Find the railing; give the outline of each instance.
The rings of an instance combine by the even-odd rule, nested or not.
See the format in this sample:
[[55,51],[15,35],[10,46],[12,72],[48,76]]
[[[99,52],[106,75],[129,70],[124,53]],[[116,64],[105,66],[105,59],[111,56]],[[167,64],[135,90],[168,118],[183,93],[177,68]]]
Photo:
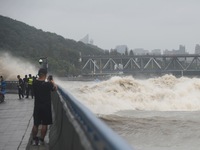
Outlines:
[[5,81],[6,83],[5,92],[7,93],[11,93],[15,94],[18,93],[18,87],[17,89],[18,81]]
[[52,95],[53,110],[54,122],[50,129],[49,138],[49,146],[50,150],[59,150],[63,149],[76,150],[132,150],[132,148],[121,138],[91,112],[75,98],[69,93],[63,89],[59,87],[58,92],[54,92]]

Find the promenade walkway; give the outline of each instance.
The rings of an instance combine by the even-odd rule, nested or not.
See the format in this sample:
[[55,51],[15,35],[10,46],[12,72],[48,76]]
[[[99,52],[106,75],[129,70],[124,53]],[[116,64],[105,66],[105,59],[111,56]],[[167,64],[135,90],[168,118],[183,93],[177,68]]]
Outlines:
[[48,144],[44,143],[46,144],[43,146],[31,146],[30,143],[30,139],[31,131],[33,123],[32,113],[33,113],[34,100],[30,98],[28,99],[23,99],[19,100],[17,94],[6,94],[5,101],[6,102],[0,103],[0,150],[26,150],[24,149],[31,150],[47,150],[48,148]]

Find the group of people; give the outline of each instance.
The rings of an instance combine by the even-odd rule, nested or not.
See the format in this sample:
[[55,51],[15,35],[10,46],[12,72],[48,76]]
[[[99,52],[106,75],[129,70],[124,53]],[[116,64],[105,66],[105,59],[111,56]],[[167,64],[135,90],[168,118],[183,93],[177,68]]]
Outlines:
[[26,76],[22,79],[19,74],[18,76],[17,74],[18,82],[18,91],[19,99],[24,98],[26,95],[26,98],[29,98],[29,94],[31,94],[32,100],[34,97],[33,88],[32,86],[35,79],[36,81],[36,77],[35,77],[30,74],[28,75],[30,76],[24,75]]
[[[22,97],[24,96],[23,86],[26,87],[27,87],[26,92],[26,96],[28,99],[29,93],[29,91],[31,91],[33,95],[31,95],[34,100],[33,120],[32,137],[33,137],[32,141],[32,145],[43,145],[44,143],[44,139],[46,135],[48,129],[48,125],[52,124],[52,120],[51,101],[51,92],[57,90],[57,88],[56,84],[55,84],[52,76],[51,75],[47,77],[47,73],[47,69],[41,68],[38,72],[38,78],[35,78],[30,75],[29,74],[29,78],[27,78],[21,79],[20,75],[17,76],[17,77],[19,81],[18,85],[19,87],[19,96]],[[39,138],[38,136],[38,129],[40,124],[41,126],[41,134]],[[46,77],[47,79],[47,81],[46,82]]]

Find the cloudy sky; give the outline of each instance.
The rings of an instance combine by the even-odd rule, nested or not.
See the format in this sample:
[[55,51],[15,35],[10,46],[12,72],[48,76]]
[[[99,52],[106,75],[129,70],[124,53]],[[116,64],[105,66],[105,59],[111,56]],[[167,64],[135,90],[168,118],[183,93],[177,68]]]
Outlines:
[[104,49],[109,49],[114,48],[118,45],[127,45],[129,49],[142,48],[149,50],[155,49],[159,49],[163,50],[167,49],[171,50],[174,49],[178,49],[180,44],[185,45],[188,52],[194,53],[195,44],[200,44],[200,18],[199,20],[200,12],[200,0],[0,0],[0,14],[25,23],[42,30],[56,33],[66,38],[70,39],[79,40],[88,34],[94,40],[94,44]]

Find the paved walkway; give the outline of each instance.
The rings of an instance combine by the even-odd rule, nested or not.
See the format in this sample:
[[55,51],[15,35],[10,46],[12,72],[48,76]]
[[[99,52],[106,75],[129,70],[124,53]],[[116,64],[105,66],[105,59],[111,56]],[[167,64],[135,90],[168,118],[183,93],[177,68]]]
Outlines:
[[6,94],[5,101],[6,102],[0,103],[0,150],[23,150],[27,149],[28,150],[41,150],[48,149],[48,144],[45,144],[45,146],[30,146],[30,139],[31,131],[33,123],[32,117],[34,101],[33,99],[23,99],[19,100],[17,94]]

